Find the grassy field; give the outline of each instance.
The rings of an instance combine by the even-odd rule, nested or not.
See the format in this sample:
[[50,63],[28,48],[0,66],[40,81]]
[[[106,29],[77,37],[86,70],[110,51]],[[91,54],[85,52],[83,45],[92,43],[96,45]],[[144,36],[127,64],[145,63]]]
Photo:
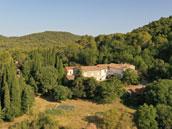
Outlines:
[[[39,112],[43,112],[47,109],[52,107],[56,107],[60,105],[67,105],[74,106],[74,110],[70,111],[67,111],[63,110],[63,113],[58,115],[54,115],[54,120],[55,118],[58,122],[60,126],[70,127],[70,129],[78,129],[85,128],[88,123],[94,123],[96,120],[96,118],[94,117],[97,112],[104,112],[115,107],[122,110],[132,114],[133,112],[134,114],[135,110],[129,108],[122,104],[121,104],[119,99],[115,101],[111,104],[104,104],[106,105],[101,104],[97,104],[89,101],[77,99],[78,100],[70,100],[59,102],[52,102],[47,100],[47,98],[36,97],[35,100],[35,104],[32,109],[32,113],[30,114],[25,115],[15,119],[14,122],[6,122],[1,124],[0,127],[2,129],[7,129],[9,125],[13,125],[16,122],[20,122],[26,119],[32,120],[36,114],[37,115]],[[133,124],[131,120],[126,120],[126,122],[131,122],[125,124],[128,125]]]

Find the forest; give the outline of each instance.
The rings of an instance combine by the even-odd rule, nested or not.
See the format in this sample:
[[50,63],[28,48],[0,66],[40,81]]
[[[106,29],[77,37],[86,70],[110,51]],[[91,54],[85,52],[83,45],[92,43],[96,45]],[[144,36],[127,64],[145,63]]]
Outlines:
[[[52,96],[53,99],[57,101],[64,101],[68,99],[76,99],[78,98],[91,101],[95,103],[102,104],[110,103],[119,97],[123,103],[135,108],[137,110],[134,115],[134,121],[138,129],[156,129],[160,128],[164,129],[168,129],[172,128],[172,55],[172,16],[165,18],[161,18],[157,21],[154,21],[142,27],[136,29],[131,32],[125,34],[119,33],[107,35],[100,35],[95,37],[87,35],[83,36],[79,36],[64,32],[46,32],[28,35],[20,37],[10,37],[0,36],[0,118],[0,122],[12,121],[16,118],[30,111],[34,103],[34,98],[39,94],[46,96]],[[67,66],[74,66],[104,64],[108,64],[110,63],[127,63],[135,65],[138,72],[130,70],[125,71],[123,78],[116,76],[104,82],[98,82],[93,78],[84,78],[82,75],[81,70],[78,70],[74,81],[66,81],[64,68]],[[55,123],[43,113],[38,119],[31,122],[26,121],[22,124],[14,125],[17,127],[10,127],[11,129],[20,128],[23,126],[27,126],[27,128],[54,128]],[[128,95],[124,88],[125,85],[134,85],[141,84],[145,79],[147,83],[144,94],[137,98]],[[111,123],[105,119],[102,128],[107,129],[113,129],[118,128],[117,119],[115,122],[115,116],[121,117],[117,110],[111,110],[104,115],[112,115],[114,122]],[[44,121],[39,125],[38,121],[42,121]],[[47,125],[48,122],[52,127]]]

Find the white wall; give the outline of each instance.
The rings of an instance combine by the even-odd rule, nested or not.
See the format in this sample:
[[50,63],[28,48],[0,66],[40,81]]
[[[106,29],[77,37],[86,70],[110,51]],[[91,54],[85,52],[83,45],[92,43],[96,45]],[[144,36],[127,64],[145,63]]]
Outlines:
[[107,76],[107,69],[103,69],[102,71],[101,69],[101,76],[100,80],[105,80]]
[[67,71],[67,75],[73,75],[73,69],[71,69]]

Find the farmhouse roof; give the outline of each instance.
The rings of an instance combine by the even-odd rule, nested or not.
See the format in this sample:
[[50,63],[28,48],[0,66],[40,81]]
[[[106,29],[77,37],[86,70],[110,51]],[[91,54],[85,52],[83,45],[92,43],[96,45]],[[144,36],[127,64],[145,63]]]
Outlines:
[[[131,64],[116,64],[113,63],[109,64],[99,64],[95,66],[81,66],[81,70],[84,71],[92,71],[101,70],[109,68],[120,69],[125,69],[131,66]],[[66,67],[66,70],[70,70],[78,67],[76,66],[72,66],[74,67]]]
[[132,65],[130,64],[116,64],[112,63],[108,65],[110,68],[121,69],[125,69],[129,67],[130,66]]
[[75,66],[71,66],[69,67],[65,67],[66,70],[70,70],[75,68]]
[[107,69],[107,67],[103,66],[82,66],[81,69],[83,71],[94,71],[98,70]]

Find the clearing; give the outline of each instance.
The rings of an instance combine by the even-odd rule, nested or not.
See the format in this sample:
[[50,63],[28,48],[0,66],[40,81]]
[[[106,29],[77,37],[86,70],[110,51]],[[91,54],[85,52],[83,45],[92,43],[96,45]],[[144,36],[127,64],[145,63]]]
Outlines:
[[[40,112],[44,112],[47,108],[53,107],[51,106],[56,107],[60,105],[67,105],[74,106],[74,110],[70,111],[65,111],[64,109],[64,114],[62,115],[55,115],[54,119],[58,120],[59,125],[62,126],[69,127],[72,129],[80,129],[85,128],[88,123],[91,122],[95,122],[92,120],[96,113],[99,112],[104,112],[115,107],[116,108],[121,109],[124,111],[126,111],[131,114],[135,112],[135,110],[127,107],[125,105],[121,104],[119,99],[118,99],[111,104],[98,104],[85,100],[78,99],[76,100],[69,100],[60,102],[56,102],[48,101],[48,99],[47,98],[43,98],[39,96],[37,97],[35,97],[35,103],[32,109],[32,115],[27,114],[22,116],[15,119],[14,122],[5,122],[0,125],[0,128],[3,129],[8,129],[9,125],[13,125],[14,123],[23,121],[23,120],[27,119],[31,120],[36,115]],[[131,120],[130,121],[131,123]]]

